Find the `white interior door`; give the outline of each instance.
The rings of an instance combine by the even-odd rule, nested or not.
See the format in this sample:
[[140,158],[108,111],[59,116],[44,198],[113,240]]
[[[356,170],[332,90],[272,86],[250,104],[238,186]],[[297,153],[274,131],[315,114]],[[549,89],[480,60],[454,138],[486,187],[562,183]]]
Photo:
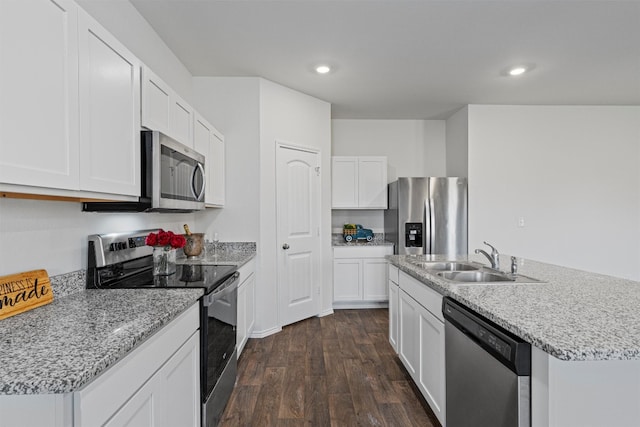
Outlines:
[[320,271],[320,191],[319,160],[320,156],[318,152],[278,143],[276,158],[277,180],[277,234],[279,315],[281,327],[319,314],[319,298],[321,278]]

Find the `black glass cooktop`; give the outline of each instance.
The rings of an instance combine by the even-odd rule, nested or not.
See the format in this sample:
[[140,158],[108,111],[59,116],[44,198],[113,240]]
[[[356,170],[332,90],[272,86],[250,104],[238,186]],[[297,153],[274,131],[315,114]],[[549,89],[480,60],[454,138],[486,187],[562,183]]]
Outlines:
[[110,280],[107,287],[112,288],[205,288],[205,293],[209,293],[215,289],[236,271],[236,267],[227,265],[192,265],[182,264],[176,266],[176,272],[170,275],[164,276],[153,276],[151,268],[142,270],[130,275],[126,274],[119,278]]

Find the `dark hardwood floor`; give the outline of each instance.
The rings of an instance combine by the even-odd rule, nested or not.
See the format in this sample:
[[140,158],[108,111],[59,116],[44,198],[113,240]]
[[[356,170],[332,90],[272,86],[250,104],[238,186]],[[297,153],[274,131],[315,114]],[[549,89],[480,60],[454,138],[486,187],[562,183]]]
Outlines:
[[405,426],[438,427],[439,423],[413,383],[388,341],[388,309],[366,309],[362,310],[338,310],[332,315],[320,318],[311,318],[286,327],[280,333],[261,339],[249,339],[239,361],[237,384],[223,415],[222,426]]

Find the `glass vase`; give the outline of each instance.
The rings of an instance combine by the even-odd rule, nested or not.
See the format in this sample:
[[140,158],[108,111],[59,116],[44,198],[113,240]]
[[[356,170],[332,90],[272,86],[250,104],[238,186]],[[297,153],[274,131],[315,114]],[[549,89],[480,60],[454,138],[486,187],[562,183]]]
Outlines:
[[156,246],[153,250],[153,275],[160,276],[164,276],[172,274],[176,272],[176,250],[170,247]]

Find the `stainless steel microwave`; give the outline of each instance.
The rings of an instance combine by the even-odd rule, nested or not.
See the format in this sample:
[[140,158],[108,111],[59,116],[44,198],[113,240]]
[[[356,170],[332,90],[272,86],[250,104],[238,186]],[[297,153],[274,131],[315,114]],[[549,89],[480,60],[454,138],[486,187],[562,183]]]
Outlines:
[[83,202],[83,211],[122,212],[189,212],[204,209],[205,180],[205,157],[196,151],[157,131],[141,131],[141,195],[138,202]]

